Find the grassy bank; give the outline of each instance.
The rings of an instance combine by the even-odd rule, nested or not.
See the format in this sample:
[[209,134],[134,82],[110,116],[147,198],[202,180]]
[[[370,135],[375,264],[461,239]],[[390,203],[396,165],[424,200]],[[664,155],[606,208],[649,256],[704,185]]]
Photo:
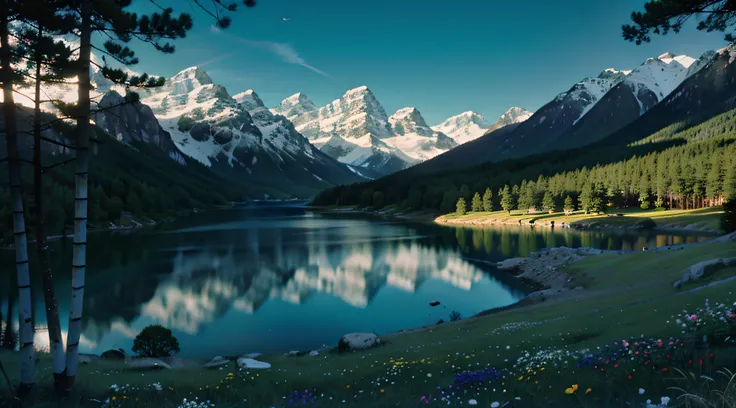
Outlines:
[[[719,206],[714,208],[690,210],[670,210],[664,211],[633,209],[619,209],[611,210],[609,214],[596,215],[584,213],[580,211],[567,215],[561,212],[550,214],[546,213],[530,214],[517,210],[510,213],[504,211],[486,212],[473,212],[463,215],[453,213],[440,216],[436,218],[436,222],[446,224],[470,226],[483,226],[495,224],[516,224],[542,226],[554,225],[559,226],[563,224],[583,228],[605,227],[679,229],[685,230],[715,232],[720,231],[720,223],[723,211]],[[624,216],[615,216],[622,213]]]
[[[701,374],[715,375],[714,368],[736,363],[736,348],[720,347],[704,351],[694,347],[688,336],[674,343],[684,345],[671,353],[672,357],[652,364],[623,357],[615,363],[577,366],[584,350],[595,354],[624,339],[645,337],[664,338],[684,336],[673,315],[702,306],[706,299],[731,303],[735,301],[736,279],[715,285],[707,279],[678,290],[671,287],[686,267],[700,261],[736,254],[736,241],[691,246],[676,251],[590,256],[564,269],[584,289],[565,299],[548,301],[504,312],[385,337],[384,346],[360,353],[338,354],[329,353],[318,357],[262,357],[274,367],[264,371],[240,371],[233,366],[222,370],[191,368],[152,372],[133,371],[115,363],[97,362],[81,367],[76,393],[62,401],[55,401],[48,391],[51,381],[50,360],[41,356],[36,406],[100,406],[107,399],[109,407],[179,407],[185,399],[209,400],[218,407],[262,407],[299,405],[352,407],[409,406],[436,405],[467,406],[472,398],[485,408],[497,401],[515,407],[557,406],[574,407],[607,407],[642,406],[647,399],[658,401],[661,396],[676,397],[667,387],[672,385],[676,367]],[[15,376],[18,367],[13,355],[0,354],[2,360],[11,376]],[[722,270],[709,280],[725,280],[736,275],[736,268]],[[576,384],[580,387],[569,395],[564,391]],[[307,390],[306,397],[291,394]],[[470,383],[462,383],[464,376],[471,376]]]

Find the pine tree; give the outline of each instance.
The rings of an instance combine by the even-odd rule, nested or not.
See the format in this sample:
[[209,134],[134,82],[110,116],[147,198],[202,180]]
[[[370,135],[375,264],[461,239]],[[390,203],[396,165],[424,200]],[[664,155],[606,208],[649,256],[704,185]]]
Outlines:
[[456,213],[459,215],[465,215],[467,212],[467,207],[465,199],[462,197],[460,197],[457,202],[456,207]]
[[650,191],[649,180],[646,174],[642,176],[639,183],[639,197],[640,207],[646,211],[650,206]]
[[723,185],[724,198],[729,201],[736,201],[736,166],[732,165],[727,168]]
[[514,199],[510,189],[508,185],[505,185],[502,191],[501,196],[501,206],[504,211],[508,211],[509,216],[514,208]]
[[472,212],[480,212],[483,210],[483,206],[481,198],[479,193],[477,191],[472,198],[471,206]]
[[549,192],[546,192],[543,197],[542,204],[543,208],[549,213],[554,213],[556,210],[556,205],[554,196]]
[[[734,24],[733,16],[736,12],[736,8],[732,1],[708,0],[651,0],[644,4],[645,12],[633,12],[631,18],[635,25],[624,25],[622,29],[624,40],[635,42],[637,45],[651,41],[651,33],[666,35],[671,31],[679,33],[685,22],[694,15],[700,18],[696,29],[707,31],[725,31],[731,29]],[[727,33],[725,39],[729,42],[735,41],[732,33]]]
[[492,190],[489,188],[487,188],[484,193],[482,200],[483,211],[490,212],[494,211],[493,210],[493,204],[492,200],[493,200]]
[[569,195],[565,198],[564,203],[564,209],[565,215],[571,215],[575,210],[575,206],[572,197]]

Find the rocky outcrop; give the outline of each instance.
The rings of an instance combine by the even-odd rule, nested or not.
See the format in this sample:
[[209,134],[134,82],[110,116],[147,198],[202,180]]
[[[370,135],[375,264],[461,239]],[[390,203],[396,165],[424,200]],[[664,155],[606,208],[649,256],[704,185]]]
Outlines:
[[254,359],[243,357],[239,357],[237,361],[238,366],[242,368],[255,369],[267,369],[271,368],[271,364],[266,362],[259,361]]
[[374,347],[380,344],[380,340],[377,335],[370,333],[351,333],[343,336],[338,343],[338,351],[342,352],[366,349],[369,348]]
[[736,265],[736,257],[731,257],[729,258],[718,258],[699,262],[685,269],[681,280],[675,282],[674,287],[679,288],[684,283],[691,281],[695,281],[711,275],[722,269]]

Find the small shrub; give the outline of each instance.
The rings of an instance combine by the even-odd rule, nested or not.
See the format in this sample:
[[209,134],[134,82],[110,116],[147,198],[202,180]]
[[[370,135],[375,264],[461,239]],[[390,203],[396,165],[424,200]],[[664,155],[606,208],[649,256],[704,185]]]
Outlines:
[[450,321],[457,321],[462,320],[462,318],[461,314],[457,311],[455,311],[453,310],[450,314]]
[[174,355],[180,351],[178,340],[173,335],[171,330],[159,325],[150,325],[143,329],[141,333],[135,338],[132,350],[139,355],[147,357],[166,357]]

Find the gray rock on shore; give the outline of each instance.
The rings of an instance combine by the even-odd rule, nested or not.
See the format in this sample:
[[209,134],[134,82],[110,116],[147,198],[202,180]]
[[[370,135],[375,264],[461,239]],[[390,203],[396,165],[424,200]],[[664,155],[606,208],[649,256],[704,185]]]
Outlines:
[[338,343],[338,351],[344,352],[345,351],[350,351],[370,348],[380,344],[380,340],[377,335],[370,333],[351,333],[343,336]]
[[267,369],[271,368],[271,364],[266,362],[259,361],[254,359],[243,357],[239,357],[237,361],[238,366],[242,368],[255,369]]

